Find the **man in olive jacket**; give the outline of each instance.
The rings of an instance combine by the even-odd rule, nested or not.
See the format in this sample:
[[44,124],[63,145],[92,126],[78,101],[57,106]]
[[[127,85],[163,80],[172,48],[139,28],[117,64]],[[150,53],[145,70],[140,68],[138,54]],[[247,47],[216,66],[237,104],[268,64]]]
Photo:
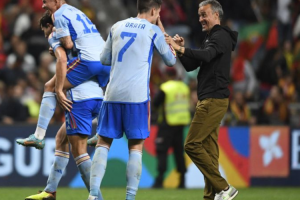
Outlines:
[[219,158],[218,136],[220,123],[227,110],[228,106],[229,89],[228,89],[230,69],[231,51],[234,50],[237,40],[237,32],[231,31],[228,27],[224,27],[220,25],[223,14],[222,8],[218,1],[214,0],[206,0],[199,4],[199,20],[202,26],[202,31],[208,32],[202,44],[200,49],[190,49],[184,47],[184,39],[178,35],[172,38],[165,34],[167,43],[172,45],[177,52],[180,60],[186,70],[191,71],[201,67],[197,77],[198,81],[197,93],[198,95],[198,100],[195,113],[185,143],[185,151],[201,172],[203,173],[205,181],[204,200],[229,200],[234,199],[238,192],[234,187],[230,186],[224,178],[220,175],[218,158]]

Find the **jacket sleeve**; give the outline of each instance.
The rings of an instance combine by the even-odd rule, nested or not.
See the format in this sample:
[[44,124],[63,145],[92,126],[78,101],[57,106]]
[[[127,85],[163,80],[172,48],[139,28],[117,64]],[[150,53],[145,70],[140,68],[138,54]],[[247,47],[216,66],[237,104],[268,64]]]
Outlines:
[[202,61],[207,63],[209,62],[220,54],[223,54],[225,51],[224,38],[222,41],[222,31],[218,31],[214,33],[213,34],[210,38],[207,45],[208,46],[203,49],[195,49],[185,48],[184,56],[185,56],[196,61],[200,62]]
[[187,72],[192,71],[196,69],[200,66],[201,63],[184,55],[180,56],[179,55],[179,60],[180,60],[183,66],[186,70]]

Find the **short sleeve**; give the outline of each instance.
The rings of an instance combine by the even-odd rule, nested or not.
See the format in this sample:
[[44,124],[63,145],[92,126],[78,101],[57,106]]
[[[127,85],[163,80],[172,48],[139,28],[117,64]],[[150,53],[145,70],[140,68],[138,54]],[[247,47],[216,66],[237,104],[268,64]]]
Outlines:
[[52,34],[50,38],[49,36],[48,42],[50,46],[53,50],[55,53],[56,48],[60,46],[61,46],[59,39],[58,39],[54,36]]
[[55,25],[56,31],[56,38],[60,38],[65,37],[70,35],[69,24],[69,23],[68,19],[63,16],[55,16],[54,27]]

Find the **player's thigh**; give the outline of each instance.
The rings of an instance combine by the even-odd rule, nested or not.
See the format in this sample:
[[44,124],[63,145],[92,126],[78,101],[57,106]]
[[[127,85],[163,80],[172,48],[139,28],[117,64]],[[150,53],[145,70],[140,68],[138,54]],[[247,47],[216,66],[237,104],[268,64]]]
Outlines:
[[72,106],[72,110],[69,112],[65,111],[66,127],[67,135],[75,135],[79,134],[86,135],[88,136],[92,134],[92,128],[93,112],[92,114],[93,109],[97,103],[97,101],[93,100],[87,100],[89,101],[78,102],[74,102]]
[[91,76],[91,75],[87,69],[87,66],[84,64],[85,63],[78,58],[76,57],[74,58],[68,62],[67,67],[67,71],[66,75],[67,79],[71,85],[75,86],[74,87],[82,83],[92,77]]
[[128,139],[141,139],[143,140],[149,137],[150,133],[150,103],[148,100],[147,102],[136,104],[123,104],[122,107],[122,126],[123,124],[125,134]]
[[94,101],[96,101],[96,103],[92,111],[92,116],[94,120],[96,117],[99,122],[99,115],[100,111],[103,101],[102,99],[98,99]]
[[68,79],[65,79],[65,81],[63,85],[63,89],[66,89],[67,90],[74,87],[69,81]]
[[68,62],[67,69],[67,79],[69,83],[73,86],[76,86],[91,78],[96,75],[97,75],[97,70],[95,73],[95,70],[102,67],[102,65],[100,61],[93,61],[81,60],[77,58],[74,58]]
[[49,81],[45,83],[44,88],[44,92],[54,92],[55,88],[56,75],[54,75]]
[[98,135],[107,138],[117,139],[123,137],[123,133],[122,118],[121,108],[122,104],[116,103],[103,102],[99,112],[98,123],[97,131]]

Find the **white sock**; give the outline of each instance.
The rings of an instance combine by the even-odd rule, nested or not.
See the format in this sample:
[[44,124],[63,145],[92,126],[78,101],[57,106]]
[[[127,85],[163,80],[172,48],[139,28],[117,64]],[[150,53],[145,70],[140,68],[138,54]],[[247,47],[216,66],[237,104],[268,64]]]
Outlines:
[[34,136],[39,140],[44,139],[46,131],[51,119],[54,114],[56,106],[56,94],[52,92],[44,92],[43,97],[40,108],[37,126]]
[[40,140],[44,139],[46,132],[46,130],[41,128],[37,126],[36,130],[34,134],[35,137]]

